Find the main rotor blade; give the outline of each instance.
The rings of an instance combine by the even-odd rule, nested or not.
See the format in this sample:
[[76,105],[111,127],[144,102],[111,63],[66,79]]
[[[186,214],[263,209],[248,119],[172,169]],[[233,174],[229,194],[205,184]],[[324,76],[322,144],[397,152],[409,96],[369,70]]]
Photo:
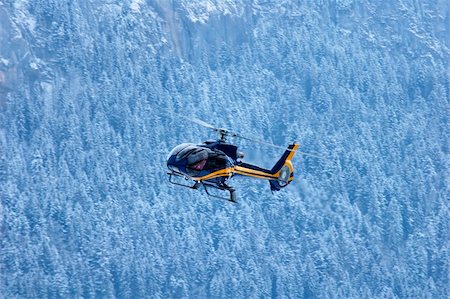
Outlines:
[[178,115],[181,117],[189,121],[197,124],[210,129],[217,130],[217,128],[212,125],[194,117],[190,118],[187,118],[189,117]]
[[194,118],[190,119],[195,123],[196,123],[203,126],[207,128],[214,129],[218,130],[214,127],[214,126],[199,119]]
[[[250,141],[275,148],[291,151],[294,151],[291,149],[289,149],[285,147],[273,144],[269,142],[264,141],[255,139],[242,135],[233,132],[223,128],[217,128],[210,124],[205,122],[204,121],[194,117],[190,118],[187,117],[182,115],[176,114],[178,116],[186,120],[197,124],[202,126],[213,130],[217,132],[222,133],[230,137],[235,137]],[[300,151],[297,152],[300,154],[306,156],[317,158],[325,161],[328,160],[328,159],[316,154]]]
[[[275,148],[284,149],[284,150],[293,151],[292,149],[289,149],[285,147],[276,145],[271,143],[247,137],[242,135],[236,134],[234,134],[233,137],[236,137],[251,141],[252,142],[258,143],[261,144]],[[296,151],[300,154],[304,156],[307,156],[312,157],[326,161],[328,159],[316,154],[312,153],[305,152],[301,151]]]
[[285,147],[273,144],[272,143],[259,140],[258,140],[251,138],[239,134],[235,134],[231,136],[234,137],[236,137],[247,140],[253,142],[261,144],[275,148],[277,148],[292,151],[292,150]]
[[304,156],[307,156],[319,159],[324,161],[328,161],[330,160],[326,158],[315,154],[306,152],[298,151],[298,153]]

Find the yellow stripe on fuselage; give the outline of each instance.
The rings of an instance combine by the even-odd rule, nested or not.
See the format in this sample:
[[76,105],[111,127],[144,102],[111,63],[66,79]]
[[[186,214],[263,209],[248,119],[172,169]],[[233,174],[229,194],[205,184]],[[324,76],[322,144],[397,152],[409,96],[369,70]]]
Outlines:
[[233,173],[234,167],[229,167],[227,168],[221,169],[217,171],[211,173],[207,175],[200,177],[193,177],[192,179],[196,180],[197,181],[201,181],[215,178],[220,177],[228,177],[232,175]]
[[240,166],[235,166],[235,173],[243,175],[255,177],[259,178],[270,179],[277,179],[275,178],[277,177],[272,174],[261,171],[256,170]]
[[256,170],[240,166],[232,166],[234,167],[230,167],[216,171],[204,176],[200,177],[193,177],[191,178],[197,181],[201,181],[208,180],[220,177],[229,177],[233,175],[234,174],[238,174],[251,177],[270,180],[277,179],[277,176],[271,174]]

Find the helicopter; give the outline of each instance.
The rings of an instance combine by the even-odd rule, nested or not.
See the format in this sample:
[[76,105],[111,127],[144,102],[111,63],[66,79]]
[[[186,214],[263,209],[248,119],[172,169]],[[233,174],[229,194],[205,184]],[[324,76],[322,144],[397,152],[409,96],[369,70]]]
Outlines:
[[[224,199],[235,203],[237,198],[236,189],[228,184],[228,180],[235,176],[243,176],[260,179],[268,180],[272,192],[281,190],[290,184],[294,178],[294,169],[291,161],[299,146],[295,141],[286,148],[262,141],[257,140],[235,133],[223,128],[217,128],[201,120],[194,118],[185,119],[215,131],[219,134],[218,140],[207,140],[201,144],[183,143],[177,146],[171,150],[167,158],[167,166],[169,170],[167,173],[169,182],[173,184],[193,189],[199,189],[202,185],[208,196]],[[251,164],[242,161],[244,154],[238,150],[237,146],[227,141],[227,137],[235,137],[270,146],[285,149],[284,153],[271,169],[264,168]],[[228,198],[210,191],[213,189],[229,193]],[[190,185],[185,181],[191,181]]]

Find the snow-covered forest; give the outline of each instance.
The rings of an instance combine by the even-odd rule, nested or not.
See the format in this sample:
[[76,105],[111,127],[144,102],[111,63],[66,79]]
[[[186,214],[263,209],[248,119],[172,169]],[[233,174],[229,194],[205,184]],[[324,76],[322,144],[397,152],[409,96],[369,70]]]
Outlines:
[[[0,298],[448,298],[450,291],[450,7],[447,0],[325,0],[321,1],[201,0],[89,0],[0,0]],[[197,118],[283,147],[295,139],[302,145],[301,150],[320,154],[325,160],[296,155],[294,162],[296,180],[285,190],[272,195],[268,182],[236,177],[230,182],[238,191],[238,204],[209,198],[204,192],[186,189],[167,183],[166,155],[178,144],[216,138],[213,133],[178,116]],[[246,154],[247,161],[270,168],[283,152],[244,140],[234,140]]]

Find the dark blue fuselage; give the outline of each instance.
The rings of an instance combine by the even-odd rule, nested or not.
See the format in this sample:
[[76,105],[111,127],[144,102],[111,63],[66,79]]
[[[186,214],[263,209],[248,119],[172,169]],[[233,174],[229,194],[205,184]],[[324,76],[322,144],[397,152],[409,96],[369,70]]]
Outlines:
[[[205,142],[205,144],[198,145],[186,143],[178,145],[168,154],[167,165],[170,170],[180,174],[186,175],[193,178],[205,176],[215,171],[234,166],[237,161],[237,147],[233,145],[219,142]],[[224,178],[219,178],[220,181],[224,181]]]

